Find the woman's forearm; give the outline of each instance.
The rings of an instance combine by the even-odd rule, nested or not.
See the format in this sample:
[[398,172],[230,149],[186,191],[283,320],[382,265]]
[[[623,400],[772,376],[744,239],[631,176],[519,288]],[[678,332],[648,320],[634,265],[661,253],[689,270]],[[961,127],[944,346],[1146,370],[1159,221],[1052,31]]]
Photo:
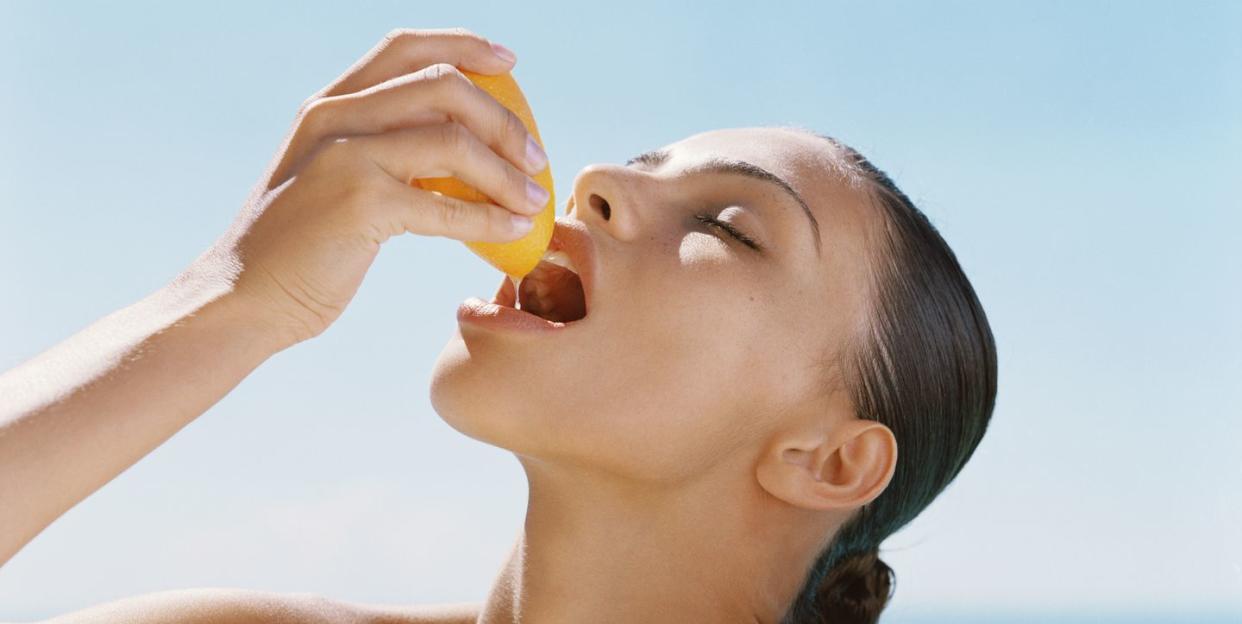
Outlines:
[[0,375],[0,566],[59,516],[160,445],[220,399],[269,356],[285,345],[252,317],[234,293],[229,277],[188,273],[169,286],[102,319],[17,368]]

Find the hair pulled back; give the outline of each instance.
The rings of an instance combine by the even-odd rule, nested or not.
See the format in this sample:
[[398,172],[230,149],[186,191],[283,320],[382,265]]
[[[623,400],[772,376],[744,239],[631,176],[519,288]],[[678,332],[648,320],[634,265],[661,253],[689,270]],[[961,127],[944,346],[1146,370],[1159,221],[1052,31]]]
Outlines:
[[894,475],[886,490],[842,525],[811,566],[802,589],[782,619],[782,624],[874,624],[895,591],[894,571],[879,558],[879,543],[917,516],[958,474],[984,436],[995,403],[997,370],[996,349],[986,315],[956,256],[931,222],[887,175],[856,151],[830,137],[797,127],[786,127],[827,140],[837,154],[842,175],[868,198],[882,216],[878,237],[870,242],[869,306],[859,327],[840,354],[844,382],[858,418],[878,421],[892,430],[899,449]]

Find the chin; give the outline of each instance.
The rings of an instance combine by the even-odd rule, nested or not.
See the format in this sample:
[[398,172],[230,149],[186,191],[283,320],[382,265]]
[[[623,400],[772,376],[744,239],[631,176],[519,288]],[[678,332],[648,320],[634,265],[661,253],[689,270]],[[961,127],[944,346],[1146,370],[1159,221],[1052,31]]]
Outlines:
[[693,468],[686,460],[698,451],[720,448],[703,429],[704,416],[670,418],[670,414],[720,413],[725,410],[711,404],[720,392],[706,384],[686,386],[684,380],[693,377],[691,370],[663,369],[667,374],[650,377],[651,360],[634,352],[613,361],[613,376],[592,376],[592,366],[570,346],[557,358],[548,358],[548,346],[537,341],[506,341],[458,327],[437,356],[430,377],[430,401],[441,420],[467,437],[546,463],[596,468],[611,474],[653,480],[673,478]]
[[537,431],[546,431],[549,423],[533,421],[552,418],[545,404],[535,398],[543,394],[529,384],[534,381],[514,372],[526,369],[500,349],[484,352],[485,347],[464,341],[459,330],[446,344],[435,361],[430,380],[430,399],[434,410],[447,424],[468,437],[521,454],[537,452],[533,445],[541,436],[531,435]]

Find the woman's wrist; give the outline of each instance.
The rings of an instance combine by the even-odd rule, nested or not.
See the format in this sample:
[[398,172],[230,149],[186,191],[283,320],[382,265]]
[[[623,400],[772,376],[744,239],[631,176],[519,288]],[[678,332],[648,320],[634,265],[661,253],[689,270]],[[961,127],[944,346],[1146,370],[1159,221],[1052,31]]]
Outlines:
[[301,341],[301,337],[272,313],[272,306],[266,305],[261,299],[240,286],[238,263],[213,257],[213,254],[206,254],[154,296],[160,308],[177,320],[177,325],[190,325],[208,333],[224,347],[226,342],[233,347],[230,352],[244,355],[256,365],[268,357]]
[[275,354],[303,340],[290,328],[282,325],[266,313],[261,303],[234,288],[207,302],[193,313],[193,318],[185,321],[195,324],[220,340],[231,344],[231,352],[243,357],[255,366]]

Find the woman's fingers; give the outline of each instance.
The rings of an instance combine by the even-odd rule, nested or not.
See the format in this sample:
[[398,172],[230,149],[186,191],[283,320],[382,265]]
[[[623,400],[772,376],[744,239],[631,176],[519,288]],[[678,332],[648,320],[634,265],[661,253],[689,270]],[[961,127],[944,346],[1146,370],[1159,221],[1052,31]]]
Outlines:
[[363,90],[401,75],[417,71],[437,62],[443,62],[482,74],[500,74],[512,69],[514,62],[501,57],[487,39],[463,28],[440,29],[398,29],[393,31],[341,76],[312,99],[348,94]]
[[[439,29],[400,29],[390,32],[385,39],[330,85],[305,100],[298,112],[293,129],[287,137],[278,161],[269,170],[266,187],[269,191],[285,182],[310,154],[324,135],[313,136],[304,130],[306,114],[326,99],[360,92],[404,75],[414,73],[438,63],[442,63],[484,74],[501,74],[512,68],[513,62],[502,57],[487,39],[463,28]],[[429,115],[432,120],[443,119],[437,115]]]
[[405,184],[416,178],[454,177],[473,187],[495,202],[520,215],[536,215],[545,208],[549,195],[531,178],[498,155],[466,126],[458,122],[450,121],[376,135],[359,137],[365,153],[394,179]]
[[[497,155],[462,124],[452,121],[378,134],[345,138],[326,145],[315,160],[332,169],[355,170],[358,163],[369,163],[387,179],[374,182],[384,198],[373,207],[381,212],[372,216],[386,223],[400,223],[402,229],[419,234],[447,236],[465,241],[505,241],[516,239],[512,216],[536,216],[547,204],[547,194],[531,198],[525,174]],[[478,190],[500,205],[464,201],[412,187],[407,183],[413,178],[456,177]],[[385,226],[386,235],[398,233]]]
[[388,221],[394,225],[391,235],[407,232],[427,236],[443,236],[463,241],[471,241],[501,243],[517,240],[529,232],[532,226],[529,218],[519,217],[502,207],[492,204],[471,202],[399,184],[395,181],[380,195],[385,198],[381,203]]
[[357,93],[320,99],[307,109],[284,154],[280,165],[269,182],[269,189],[281,184],[304,157],[326,138],[383,133],[389,130],[458,120],[488,146],[530,175],[536,174],[546,167],[546,156],[517,116],[472,82],[458,68],[446,63],[437,63],[411,74],[401,76]]

